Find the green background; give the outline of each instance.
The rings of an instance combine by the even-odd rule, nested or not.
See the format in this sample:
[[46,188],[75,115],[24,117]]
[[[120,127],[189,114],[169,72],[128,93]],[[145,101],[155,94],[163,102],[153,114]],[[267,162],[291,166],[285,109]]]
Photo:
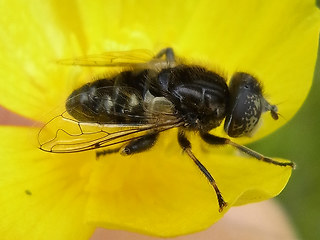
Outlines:
[[249,147],[268,156],[281,157],[292,160],[296,163],[297,167],[293,172],[292,176],[287,186],[277,199],[280,200],[287,212],[298,234],[301,239],[320,239],[320,159],[319,155],[320,151],[320,61],[320,52],[318,49],[318,57],[314,77],[313,85],[306,101],[303,106],[291,121],[279,130],[265,138],[259,141],[249,145]]

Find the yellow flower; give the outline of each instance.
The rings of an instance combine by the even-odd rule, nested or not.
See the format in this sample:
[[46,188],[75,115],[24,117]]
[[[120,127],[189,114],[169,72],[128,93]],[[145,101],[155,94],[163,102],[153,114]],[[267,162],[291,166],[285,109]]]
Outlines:
[[[276,130],[294,115],[303,102],[311,86],[316,57],[320,18],[319,12],[313,1],[272,0],[268,1],[233,0],[223,1],[163,1],[80,1],[52,1],[23,3],[19,1],[1,1],[0,6],[0,32],[1,58],[0,77],[1,91],[0,104],[17,113],[39,122],[54,117],[54,109],[63,105],[67,97],[74,89],[106,69],[72,67],[56,64],[54,60],[115,50],[147,49],[155,52],[167,46],[173,47],[177,55],[223,73],[228,79],[237,70],[253,73],[263,84],[266,98],[278,106],[281,117],[275,122],[268,113],[263,116],[263,124],[260,129],[252,138],[236,139],[237,143],[245,144],[258,139]],[[96,160],[94,151],[71,154],[53,154],[38,150],[37,139],[39,127],[14,127],[2,126],[0,131],[0,234],[2,239],[88,239],[96,227],[120,229],[161,236],[173,236],[199,231],[208,227],[220,219],[229,207],[264,200],[278,195],[286,184],[291,174],[291,168],[272,165],[244,156],[236,156],[230,147],[204,146],[197,135],[191,137],[195,155],[208,169],[214,177],[229,206],[220,214],[214,190],[186,154],[182,154],[176,139],[176,130],[169,131],[161,136],[153,149],[130,157],[113,154]],[[218,128],[214,133],[225,136],[222,129]]]

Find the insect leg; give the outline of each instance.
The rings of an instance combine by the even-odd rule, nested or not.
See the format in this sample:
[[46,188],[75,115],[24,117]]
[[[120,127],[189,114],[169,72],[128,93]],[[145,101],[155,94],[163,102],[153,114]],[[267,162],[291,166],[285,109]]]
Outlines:
[[121,148],[122,147],[117,147],[119,148],[111,149],[104,150],[98,151],[96,151],[96,156],[97,160],[100,156],[102,156],[114,153],[118,153]]
[[270,158],[266,157],[259,153],[251,149],[236,143],[227,138],[219,137],[212,135],[208,133],[200,133],[201,138],[206,142],[210,144],[217,145],[224,145],[228,144],[247,154],[259,160],[276,165],[281,166],[289,166],[293,168],[296,166],[293,162],[279,162]]
[[152,133],[144,135],[140,138],[133,140],[126,145],[121,152],[121,154],[125,155],[129,155],[137,153],[142,152],[151,148],[155,143],[159,134],[160,133]]
[[225,202],[219,189],[214,179],[206,168],[202,164],[194,155],[191,150],[191,144],[189,140],[186,137],[183,131],[180,130],[178,134],[178,141],[180,145],[183,149],[189,156],[194,162],[200,170],[205,176],[207,178],[214,189],[216,193],[219,205],[219,212],[222,212],[224,207],[228,206],[227,205],[227,202]]
[[166,59],[169,63],[174,63],[175,61],[175,56],[174,52],[172,48],[168,47],[169,48],[165,48],[160,51],[155,57],[156,58],[160,58],[165,55]]

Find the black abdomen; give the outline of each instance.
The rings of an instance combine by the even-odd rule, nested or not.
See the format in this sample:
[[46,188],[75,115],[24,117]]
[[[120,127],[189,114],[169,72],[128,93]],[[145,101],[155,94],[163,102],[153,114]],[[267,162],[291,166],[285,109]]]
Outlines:
[[144,123],[143,97],[146,91],[145,86],[146,72],[126,71],[108,79],[102,79],[86,84],[80,88],[72,92],[66,103],[66,108],[69,114],[79,121],[101,123],[127,124],[131,123],[142,124]]

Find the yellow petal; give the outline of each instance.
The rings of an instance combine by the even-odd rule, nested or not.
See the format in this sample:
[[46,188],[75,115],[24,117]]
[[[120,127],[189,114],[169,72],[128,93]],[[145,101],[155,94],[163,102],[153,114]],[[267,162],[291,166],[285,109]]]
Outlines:
[[47,154],[37,149],[33,140],[39,129],[4,127],[0,127],[0,134],[0,176],[0,229],[1,239],[9,240],[16,239],[87,239],[92,235],[95,227],[85,224],[84,207],[87,201],[87,196],[84,191],[90,169],[90,162],[86,161],[86,158],[80,155],[67,155],[69,156]]
[[[100,226],[110,228],[123,229],[161,236],[173,236],[198,231],[206,228],[221,218],[226,211],[219,213],[217,199],[214,191],[206,179],[186,154],[181,157],[181,150],[177,143],[173,144],[170,139],[175,137],[176,131],[161,137],[158,144],[150,151],[130,157],[122,157],[118,154],[105,156],[96,161],[94,153],[74,154],[55,154],[45,153],[35,148],[33,139],[37,134],[38,129],[1,127],[0,150],[2,165],[0,187],[1,225],[6,227],[1,230],[3,235],[10,239],[14,236],[25,236],[24,239],[37,239],[41,235],[52,236],[52,239],[68,239],[74,235],[79,239],[85,239],[93,232],[93,227]],[[212,174],[229,206],[259,201],[275,196],[282,190],[291,174],[291,168],[279,167],[248,158],[225,155],[203,153],[196,143],[194,149],[196,155]],[[20,231],[11,231],[12,227]]]

